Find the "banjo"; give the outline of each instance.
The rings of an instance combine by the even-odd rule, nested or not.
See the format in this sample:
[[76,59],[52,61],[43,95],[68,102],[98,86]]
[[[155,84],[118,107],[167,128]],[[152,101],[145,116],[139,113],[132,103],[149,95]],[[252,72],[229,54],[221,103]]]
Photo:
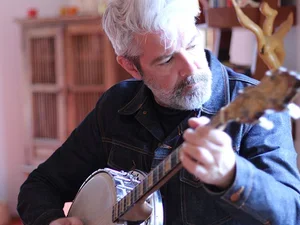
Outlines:
[[[123,171],[117,171],[107,168],[97,170],[87,178],[80,188],[74,200],[68,213],[68,217],[75,216],[81,219],[85,225],[103,225],[128,224],[128,220],[135,224],[152,225],[163,225],[163,206],[159,188],[171,178],[176,173],[182,168],[179,158],[180,146],[173,151],[151,171],[147,174],[137,170],[127,172]],[[261,116],[267,113],[283,111],[287,109],[293,119],[298,119],[300,116],[300,110],[298,106],[291,102],[296,94],[300,91],[300,74],[289,71],[281,67],[276,70],[268,71],[265,76],[257,86],[247,87],[228,105],[222,108],[211,120],[208,125],[220,129],[224,129],[227,124],[232,121],[236,121],[242,123],[259,123],[267,129],[271,129],[271,122]]]

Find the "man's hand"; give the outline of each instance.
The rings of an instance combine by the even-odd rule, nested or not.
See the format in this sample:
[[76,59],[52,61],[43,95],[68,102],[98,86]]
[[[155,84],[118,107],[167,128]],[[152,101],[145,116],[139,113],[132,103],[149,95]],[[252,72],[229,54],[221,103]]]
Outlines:
[[209,122],[209,118],[204,117],[192,118],[189,121],[190,128],[185,131],[183,137],[185,141],[181,149],[180,157],[183,167],[203,182],[207,184],[213,185],[219,188],[224,189],[228,188],[234,180],[235,176],[235,169],[236,161],[235,154],[232,148],[231,139],[226,133],[220,130],[214,129],[208,126],[204,126]]
[[53,221],[48,225],[83,225],[83,222],[78,219],[79,218],[73,217],[67,217],[65,218],[61,218]]

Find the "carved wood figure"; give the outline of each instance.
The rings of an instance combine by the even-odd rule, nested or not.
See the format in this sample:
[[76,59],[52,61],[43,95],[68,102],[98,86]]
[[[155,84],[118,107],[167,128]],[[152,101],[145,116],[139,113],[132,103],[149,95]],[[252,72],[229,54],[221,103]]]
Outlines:
[[268,3],[264,2],[261,3],[260,8],[261,13],[266,17],[263,23],[262,28],[251,20],[248,16],[244,14],[236,0],[232,0],[233,5],[240,23],[244,27],[248,29],[254,33],[257,39],[258,54],[269,69],[276,69],[282,66],[285,56],[284,42],[284,38],[291,28],[293,24],[293,13],[290,13],[285,21],[281,24],[279,28],[274,32],[274,22],[276,17],[278,13],[275,9],[271,8]]

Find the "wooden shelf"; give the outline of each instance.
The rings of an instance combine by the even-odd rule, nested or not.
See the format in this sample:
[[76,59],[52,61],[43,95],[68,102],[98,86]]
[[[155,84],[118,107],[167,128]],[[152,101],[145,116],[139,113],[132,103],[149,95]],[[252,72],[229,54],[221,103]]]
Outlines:
[[[208,27],[221,28],[230,28],[234,27],[241,26],[237,18],[236,13],[234,8],[230,8],[210,8],[206,11],[205,12],[205,20],[208,26]],[[294,25],[296,25],[296,6],[283,6],[285,7],[281,7],[277,8],[278,12],[278,16],[276,18],[275,22],[275,26],[279,25],[286,19],[290,12],[294,12]],[[257,24],[259,24],[261,20],[262,15],[258,8],[246,7],[242,9],[245,14],[254,22]]]
[[25,27],[29,27],[33,26],[35,27],[40,26],[59,25],[71,24],[86,23],[94,22],[98,24],[100,29],[101,25],[100,27],[101,16],[97,15],[77,15],[75,16],[67,16],[47,17],[40,17],[31,19],[27,18],[19,18],[15,19],[15,21]]

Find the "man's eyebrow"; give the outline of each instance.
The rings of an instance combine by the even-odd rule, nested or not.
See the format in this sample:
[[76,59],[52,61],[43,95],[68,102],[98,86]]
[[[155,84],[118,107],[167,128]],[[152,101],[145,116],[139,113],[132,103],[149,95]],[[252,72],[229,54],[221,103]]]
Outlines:
[[[162,61],[163,59],[172,57],[174,53],[173,53],[166,55],[162,55],[157,57],[153,60],[151,61],[151,65],[153,65],[157,63]],[[190,46],[198,36],[199,35],[194,35],[190,41],[187,46]]]
[[190,46],[195,40],[198,36],[199,35],[194,35],[190,41],[187,46]]

